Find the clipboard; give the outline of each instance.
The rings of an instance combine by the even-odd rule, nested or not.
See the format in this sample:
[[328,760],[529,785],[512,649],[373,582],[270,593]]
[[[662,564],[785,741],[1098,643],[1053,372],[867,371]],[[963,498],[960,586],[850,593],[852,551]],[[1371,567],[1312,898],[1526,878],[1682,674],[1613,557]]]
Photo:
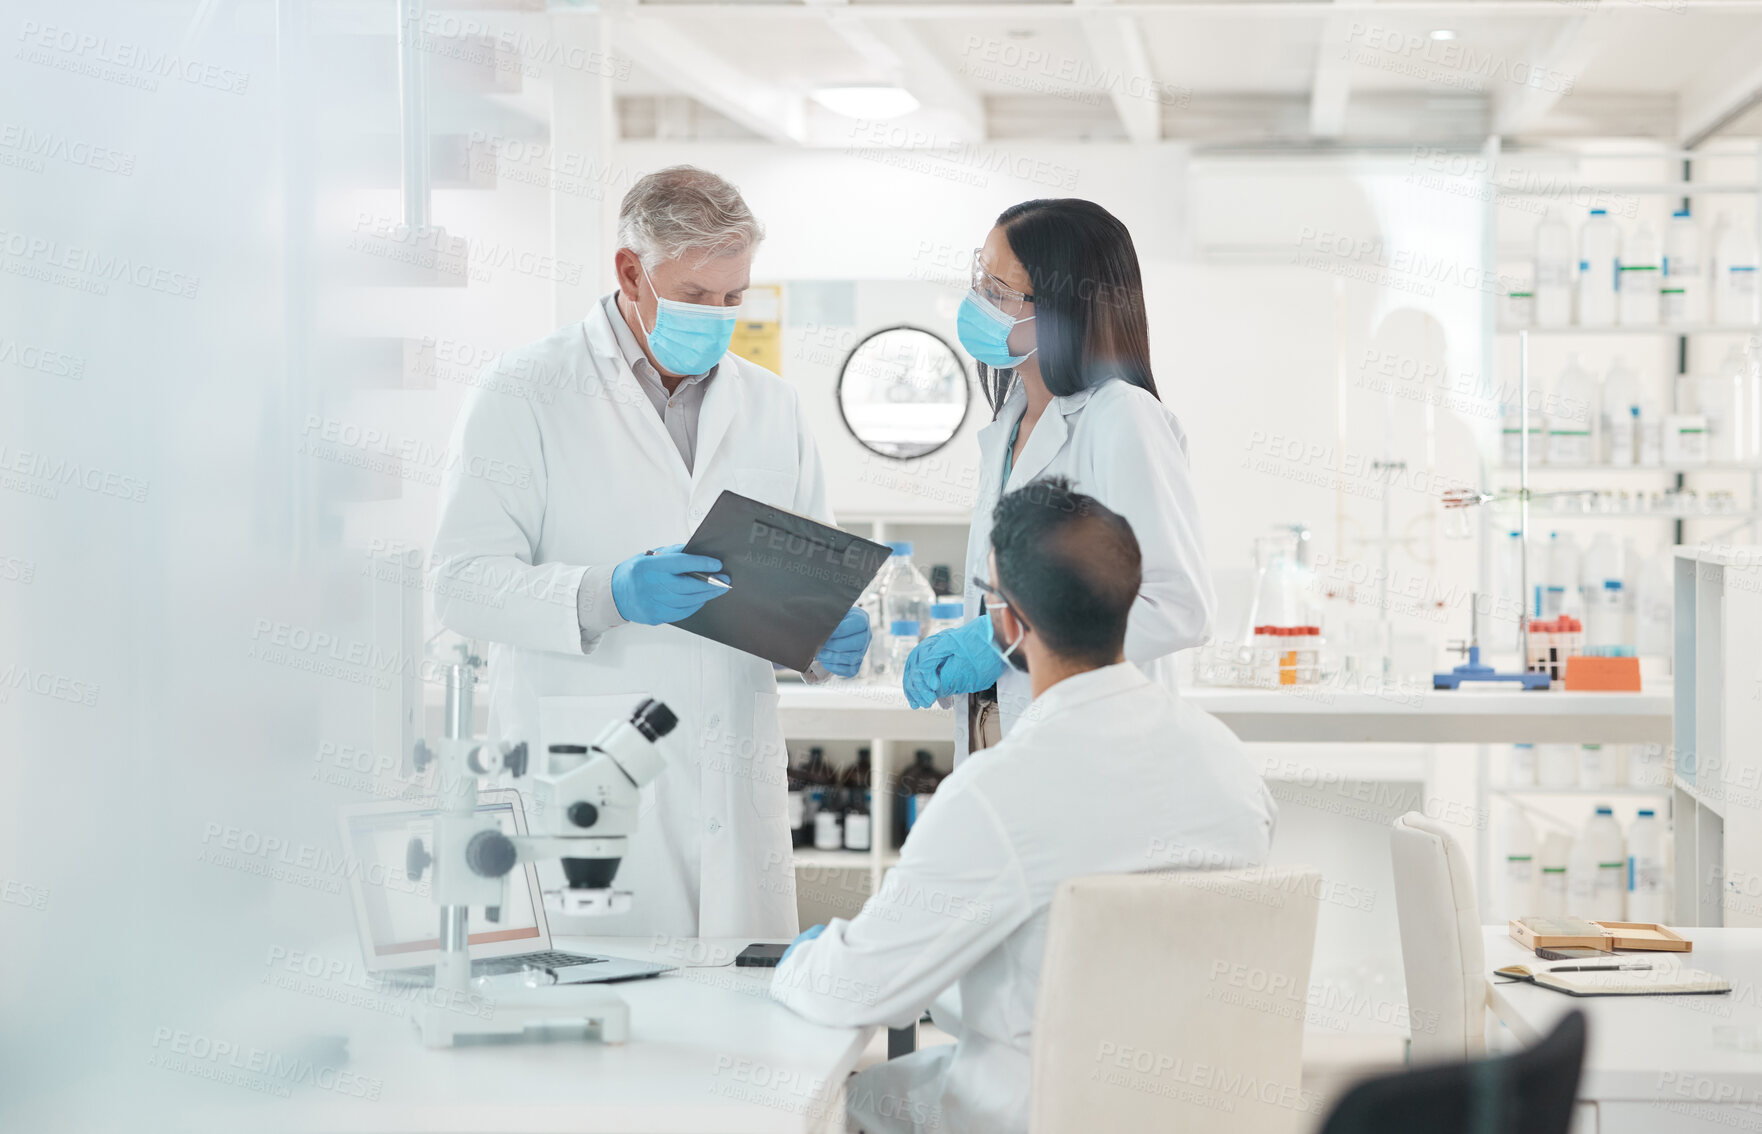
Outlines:
[[823,645],[892,552],[887,546],[777,507],[724,490],[684,547],[685,553],[718,558],[732,588],[674,626],[798,671],[806,671]]

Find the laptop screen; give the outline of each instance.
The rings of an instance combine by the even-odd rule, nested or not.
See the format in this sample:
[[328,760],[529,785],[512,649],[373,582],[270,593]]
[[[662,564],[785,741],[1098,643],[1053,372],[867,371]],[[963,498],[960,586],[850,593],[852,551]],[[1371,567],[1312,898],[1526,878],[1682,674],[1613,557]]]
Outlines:
[[[346,810],[342,820],[350,855],[361,867],[352,874],[363,949],[371,968],[429,964],[439,947],[438,926],[439,910],[429,895],[432,872],[425,872],[420,882],[410,880],[404,867],[409,838],[420,837],[431,854],[434,806],[369,805]],[[507,876],[506,895],[498,921],[489,921],[482,906],[470,909],[468,941],[472,957],[524,952],[548,947],[546,927],[541,925],[532,897],[538,892],[535,866],[524,862]],[[523,834],[525,827],[515,792],[485,792],[476,813],[494,817],[505,834]]]

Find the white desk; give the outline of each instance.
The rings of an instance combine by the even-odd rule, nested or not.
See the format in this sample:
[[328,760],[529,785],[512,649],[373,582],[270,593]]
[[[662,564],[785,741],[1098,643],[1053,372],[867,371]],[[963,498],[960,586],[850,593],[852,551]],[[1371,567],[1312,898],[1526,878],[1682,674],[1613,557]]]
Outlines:
[[[1691,927],[1681,931],[1695,942],[1682,964],[1714,972],[1732,983],[1733,993],[1714,996],[1575,998],[1525,983],[1500,983],[1489,978],[1489,1005],[1496,1016],[1525,1044],[1534,1043],[1574,1008],[1586,1013],[1588,1044],[1579,1090],[1580,1098],[1596,1106],[1596,1134],[1656,1134],[1663,1131],[1762,1131],[1762,1052],[1744,1052],[1716,1041],[1716,1028],[1752,1029],[1762,1038],[1762,1003],[1757,1002],[1762,980],[1762,930]],[[1511,940],[1505,926],[1485,927],[1487,972],[1507,964],[1536,962],[1534,954]]]
[[[144,1033],[123,1064],[66,1096],[42,1101],[18,1117],[21,1129],[127,1129],[116,1114],[150,1114],[153,1129],[344,1134],[482,1132],[613,1134],[710,1131],[746,1134],[843,1130],[843,1086],[874,1029],[827,1028],[806,1022],[767,997],[772,969],[732,968],[732,956],[751,939],[653,951],[647,938],[556,938],[555,948],[657,960],[682,966],[679,972],[613,986],[630,1006],[630,1037],[624,1045],[606,1045],[578,1038],[440,1049],[423,1048],[408,1017],[385,1009],[384,1002],[412,1004],[394,995],[370,1010],[371,991],[341,982],[309,981],[320,993],[296,992],[267,983],[244,987],[231,1001],[167,1020],[172,1025],[331,1068],[329,1080],[342,1070],[375,1099],[258,1074],[256,1086],[214,1081],[212,1060],[196,1071],[152,1062],[166,1047],[151,1048]],[[722,967],[682,967],[707,960],[722,960]],[[355,993],[355,1002],[337,1002],[345,991]]]

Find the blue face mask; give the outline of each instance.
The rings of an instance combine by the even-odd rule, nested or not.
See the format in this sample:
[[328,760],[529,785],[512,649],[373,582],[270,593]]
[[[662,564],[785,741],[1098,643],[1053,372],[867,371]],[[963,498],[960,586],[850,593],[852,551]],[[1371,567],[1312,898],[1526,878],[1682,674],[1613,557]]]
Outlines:
[[[727,351],[738,319],[738,308],[691,304],[660,297],[657,290],[657,313],[653,330],[644,326],[649,351],[661,368],[674,374],[691,376],[704,373],[716,365]],[[649,279],[645,265],[644,276]]]
[[960,306],[957,316],[957,335],[962,345],[973,358],[993,369],[1007,369],[1016,366],[1027,359],[1035,350],[1019,356],[1009,355],[1008,337],[1016,324],[1033,320],[1034,316],[1019,320],[1013,319],[975,291],[969,291]]

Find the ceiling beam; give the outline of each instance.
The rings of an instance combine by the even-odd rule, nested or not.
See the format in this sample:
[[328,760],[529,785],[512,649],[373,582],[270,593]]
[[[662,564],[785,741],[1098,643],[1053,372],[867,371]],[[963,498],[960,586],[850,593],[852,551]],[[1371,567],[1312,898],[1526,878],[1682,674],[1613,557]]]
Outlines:
[[1762,100],[1762,28],[1743,36],[1687,84],[1679,96],[1677,133],[1682,149],[1695,149],[1729,123]]
[[940,115],[946,123],[950,141],[979,142],[986,138],[986,121],[983,103],[979,96],[925,44],[918,32],[903,20],[866,15],[867,7],[858,8],[839,0],[808,0],[826,12],[829,27],[875,67],[890,76],[891,81],[911,93],[924,109]]
[[726,58],[679,30],[678,21],[661,16],[627,14],[631,9],[623,8],[611,19],[609,41],[614,49],[628,55],[707,106],[768,140],[799,145],[808,141],[806,100],[801,94],[754,77],[729,63]]
[[1579,14],[1573,16],[1552,35],[1539,51],[1530,54],[1532,65],[1528,70],[1529,82],[1504,88],[1497,100],[1492,133],[1507,137],[1520,135],[1533,130],[1572,88],[1604,44],[1609,21],[1601,21],[1593,31],[1592,16]]
[[1158,83],[1137,19],[1133,16],[1104,11],[1110,5],[1104,0],[1078,0],[1079,6],[1097,9],[1083,16],[1082,26],[1087,43],[1099,71],[1116,77],[1109,90],[1112,103],[1128,138],[1135,143],[1157,142],[1162,139],[1162,86]]
[[[876,17],[932,21],[985,21],[991,26],[1004,21],[1034,23],[1070,20],[1076,7],[1074,0],[1001,0],[995,3],[975,3],[964,0],[880,0],[862,7]],[[1167,23],[1185,19],[1287,17],[1298,21],[1331,17],[1333,5],[1307,0],[1195,0],[1173,4],[1165,0],[1114,0],[1113,9],[1120,14],[1151,15]],[[1457,19],[1470,12],[1479,20],[1492,15],[1555,21],[1563,14],[1562,0],[1478,0],[1470,5],[1461,0],[1386,0],[1375,5],[1379,12]],[[823,19],[822,7],[793,0],[671,0],[665,3],[639,3],[633,7],[685,19],[707,16],[762,17],[777,19]],[[1671,13],[1702,12],[1729,16],[1762,14],[1762,0],[1668,0]],[[553,0],[550,15],[596,15],[596,8]],[[1600,0],[1595,8],[1604,12],[1624,10],[1629,0]]]

